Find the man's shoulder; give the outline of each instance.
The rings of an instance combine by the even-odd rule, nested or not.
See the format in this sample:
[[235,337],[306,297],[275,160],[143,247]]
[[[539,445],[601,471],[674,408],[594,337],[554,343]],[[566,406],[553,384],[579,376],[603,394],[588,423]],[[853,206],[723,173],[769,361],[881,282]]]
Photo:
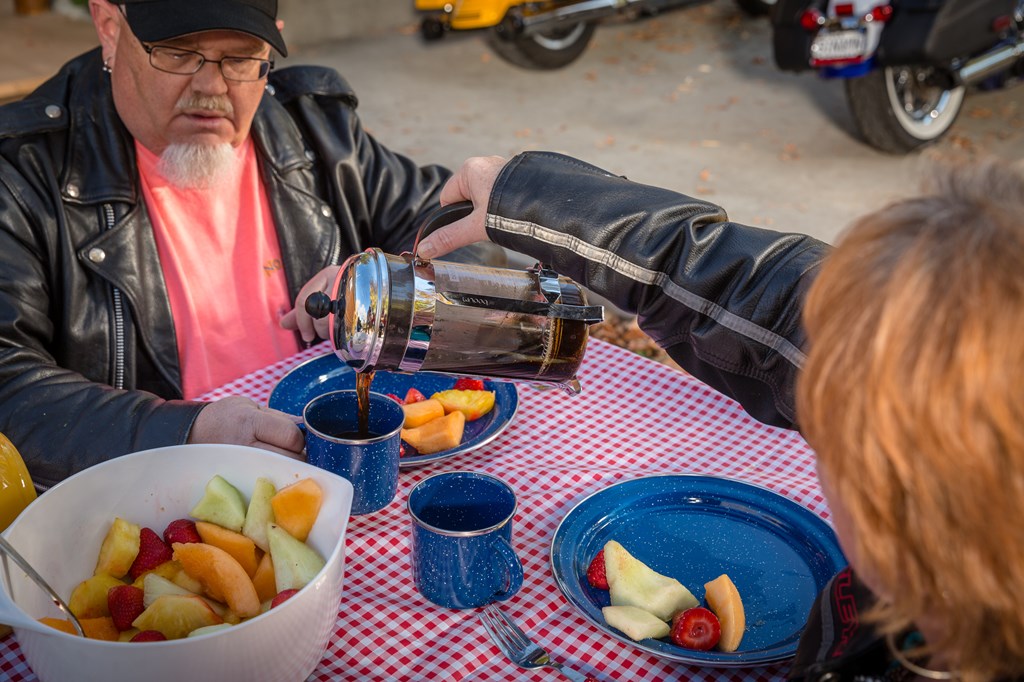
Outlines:
[[69,129],[71,118],[69,108],[73,99],[72,92],[76,82],[80,83],[81,89],[92,93],[96,88],[94,71],[98,71],[100,55],[98,47],[68,62],[54,75],[23,99],[0,106],[0,140]]
[[42,97],[31,97],[0,106],[0,140],[56,131],[67,128],[69,124],[69,117],[65,106],[50,99]]
[[285,104],[300,97],[309,95],[339,99],[354,109],[359,102],[354,91],[346,80],[334,69],[321,66],[304,65],[284,68],[271,73],[269,83],[273,88],[275,98]]

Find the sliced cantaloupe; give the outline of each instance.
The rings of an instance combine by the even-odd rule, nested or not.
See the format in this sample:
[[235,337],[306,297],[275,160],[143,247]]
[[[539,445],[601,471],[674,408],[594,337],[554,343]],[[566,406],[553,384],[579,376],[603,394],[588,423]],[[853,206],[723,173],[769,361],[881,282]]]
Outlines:
[[311,478],[305,478],[280,489],[270,500],[276,524],[286,530],[291,535],[304,543],[316,520],[323,498],[323,492],[319,485]]
[[457,447],[461,441],[466,421],[465,415],[459,411],[453,411],[445,416],[430,421],[419,427],[401,430],[401,439],[413,447],[421,454],[430,454]]
[[722,651],[731,652],[737,650],[742,639],[745,629],[745,612],[738,590],[728,575],[722,574],[716,579],[705,584],[705,598],[710,608],[719,619],[721,628],[721,636],[717,647]]
[[173,547],[175,560],[181,563],[185,573],[199,582],[207,596],[227,604],[230,610],[243,618],[258,615],[260,611],[260,602],[251,579],[239,562],[221,548],[204,543],[174,543]]
[[63,619],[52,617],[42,617],[38,619],[40,623],[69,634],[77,636],[78,634],[74,626],[69,619]]
[[269,553],[265,553],[261,559],[253,579],[253,583],[258,597],[262,603],[272,598],[277,594],[275,576],[273,566],[272,558]]
[[418,427],[434,419],[445,416],[445,409],[441,402],[437,400],[431,399],[403,405],[403,410],[405,414],[404,428],[408,429]]
[[258,566],[257,551],[255,544],[250,538],[240,533],[226,529],[218,525],[202,521],[196,521],[196,528],[203,542],[220,548],[236,559],[250,577],[254,575]]

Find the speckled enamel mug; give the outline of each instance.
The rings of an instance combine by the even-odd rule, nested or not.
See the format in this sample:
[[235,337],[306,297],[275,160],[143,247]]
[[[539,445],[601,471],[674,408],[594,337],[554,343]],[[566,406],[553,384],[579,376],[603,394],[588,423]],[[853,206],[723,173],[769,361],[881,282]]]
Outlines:
[[404,421],[404,412],[395,399],[376,393],[370,393],[368,428],[371,435],[365,438],[359,436],[358,405],[356,390],[342,390],[322,394],[309,402],[303,412],[303,423],[299,426],[305,431],[307,462],[349,480],[353,487],[352,516],[375,512],[389,505],[397,493],[401,442],[400,434]]
[[486,474],[466,471],[439,473],[423,480],[409,492],[407,505],[412,521],[412,570],[416,587],[426,599],[440,606],[455,609],[467,609],[510,598],[521,588],[523,577],[522,565],[511,544],[512,524],[517,507],[516,494],[504,481]]

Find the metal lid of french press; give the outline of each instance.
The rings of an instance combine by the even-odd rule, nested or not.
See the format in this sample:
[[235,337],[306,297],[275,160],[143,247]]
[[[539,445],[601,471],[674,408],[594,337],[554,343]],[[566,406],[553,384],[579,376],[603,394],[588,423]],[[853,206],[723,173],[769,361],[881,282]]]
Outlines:
[[387,324],[390,301],[390,276],[385,255],[377,249],[369,249],[364,252],[349,257],[341,267],[333,288],[336,298],[332,301],[327,293],[317,292],[308,297],[305,306],[311,316],[319,319],[333,313],[334,318],[330,327],[330,341],[337,354],[351,367],[357,370],[372,369],[377,365]]

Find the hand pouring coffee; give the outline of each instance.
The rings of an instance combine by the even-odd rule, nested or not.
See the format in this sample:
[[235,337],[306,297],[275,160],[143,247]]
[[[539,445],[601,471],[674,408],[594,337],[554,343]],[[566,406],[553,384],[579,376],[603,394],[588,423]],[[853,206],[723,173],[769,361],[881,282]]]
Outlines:
[[[329,317],[330,340],[339,358],[362,375],[378,369],[412,372],[423,370],[462,375],[479,375],[532,383],[555,384],[574,394],[581,391],[576,375],[584,354],[590,324],[603,320],[603,307],[586,305],[585,293],[576,283],[539,265],[524,271],[420,259],[414,246],[412,254],[389,255],[374,247],[352,256],[344,263],[333,286],[334,300],[326,293],[312,294],[306,301],[306,311],[315,318]],[[425,221],[416,240],[471,213],[472,203],[466,202],[440,208]]]

